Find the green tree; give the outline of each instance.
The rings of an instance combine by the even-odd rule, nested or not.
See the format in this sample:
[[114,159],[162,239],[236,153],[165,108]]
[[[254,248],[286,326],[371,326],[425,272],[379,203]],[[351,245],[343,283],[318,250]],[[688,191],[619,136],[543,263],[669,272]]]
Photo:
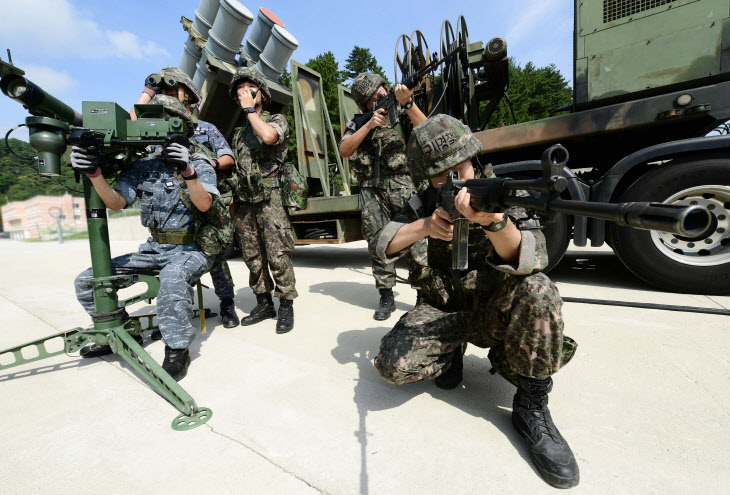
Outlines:
[[82,187],[74,182],[74,175],[70,168],[62,165],[61,176],[54,179],[39,177],[37,166],[34,158],[37,154],[26,141],[15,139],[9,139],[9,144],[15,155],[10,152],[3,142],[0,146],[0,196],[3,204],[14,201],[22,201],[38,195],[44,195],[59,196],[64,194],[67,190],[75,196],[83,196]]
[[352,81],[360,72],[371,72],[379,74],[386,82],[389,87],[391,84],[381,66],[377,62],[376,58],[371,54],[370,49],[355,46],[351,52],[345,63],[344,70],[341,71],[340,76],[343,81]]
[[[552,109],[572,103],[572,90],[565,79],[554,64],[539,68],[529,61],[524,68],[515,63],[514,59],[510,58],[509,63],[510,80],[508,93],[518,123],[536,120],[548,117]],[[514,123],[507,101],[503,98],[489,121],[488,128],[493,128]],[[486,102],[483,102],[482,109],[486,106]]]

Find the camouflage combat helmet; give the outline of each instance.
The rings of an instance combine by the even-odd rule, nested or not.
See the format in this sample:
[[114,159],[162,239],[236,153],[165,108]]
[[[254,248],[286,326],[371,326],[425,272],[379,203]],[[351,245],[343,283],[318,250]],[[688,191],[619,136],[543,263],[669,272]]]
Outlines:
[[201,98],[191,78],[183,71],[176,67],[169,66],[160,70],[159,73],[162,76],[171,78],[188,90],[190,94],[190,103],[195,104],[199,102]]
[[360,108],[364,110],[369,100],[378,87],[385,84],[385,80],[380,75],[373,73],[360,73],[354,80],[351,87],[351,91],[354,101]]
[[270,100],[271,96],[264,75],[254,67],[240,67],[234,74],[229,87],[229,93],[234,100],[237,100],[237,87],[238,83],[244,80],[248,80],[258,85],[260,91]]
[[158,94],[151,99],[150,104],[161,104],[164,108],[166,113],[170,116],[181,117],[189,131],[193,129],[194,124],[192,118],[184,106],[176,97]]
[[438,176],[447,170],[479,154],[482,150],[481,142],[474,136],[469,128],[461,122],[452,117],[445,114],[438,114],[415,127],[412,132],[407,151],[408,157],[408,165],[414,184]]

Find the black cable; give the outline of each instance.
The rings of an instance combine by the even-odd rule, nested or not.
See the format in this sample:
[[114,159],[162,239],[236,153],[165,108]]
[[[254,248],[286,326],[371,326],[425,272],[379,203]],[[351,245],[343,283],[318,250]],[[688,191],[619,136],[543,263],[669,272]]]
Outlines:
[[620,306],[644,309],[650,309],[672,311],[698,313],[713,314],[717,315],[730,316],[730,310],[722,309],[681,306],[647,303],[640,303],[624,301],[615,301],[583,298],[563,297],[562,300],[566,302],[571,302],[587,304],[592,304],[612,306]]
[[504,97],[508,104],[511,114],[513,118],[514,124],[518,124],[517,119],[513,109],[512,103],[506,91],[505,90]]
[[15,156],[19,159],[25,161],[35,161],[35,158],[28,158],[22,157],[16,154],[12,149],[9,144],[9,135],[16,130],[21,127],[25,127],[27,124],[20,124],[10,129],[6,134],[4,140],[5,140],[5,144],[10,153]]
[[[11,154],[15,156],[19,159],[23,161],[31,161],[35,162],[37,158],[28,158],[22,157],[15,153],[12,149],[9,144],[9,138],[10,134],[16,130],[21,127],[26,127],[26,124],[20,124],[10,129],[6,134],[4,140],[7,148]],[[78,190],[70,188],[66,184],[59,181],[53,177],[47,177],[49,178],[61,186],[69,191],[79,194],[83,194],[83,191]],[[37,172],[36,168],[29,164],[22,163],[20,164],[33,169]]]

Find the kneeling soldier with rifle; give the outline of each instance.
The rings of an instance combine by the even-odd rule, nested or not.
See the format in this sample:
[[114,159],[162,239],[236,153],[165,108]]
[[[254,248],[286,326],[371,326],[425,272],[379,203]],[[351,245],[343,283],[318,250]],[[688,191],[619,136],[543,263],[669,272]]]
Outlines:
[[[489,358],[495,370],[518,387],[513,403],[512,424],[526,440],[533,460],[545,480],[555,487],[567,488],[579,484],[579,469],[572,451],[554,424],[547,406],[549,393],[553,385],[551,376],[573,357],[576,343],[563,335],[562,300],[555,285],[540,271],[548,265],[545,237],[539,230],[518,230],[510,218],[526,217],[518,208],[502,213],[489,213],[472,209],[467,188],[462,189],[454,200],[456,209],[469,221],[468,263],[465,270],[452,268],[452,217],[438,205],[438,185],[445,181],[450,171],[458,171],[461,179],[473,179],[476,173],[471,160],[482,151],[481,143],[464,124],[446,115],[437,115],[414,128],[408,147],[408,166],[415,181],[428,179],[431,187],[409,199],[407,206],[373,238],[371,247],[384,263],[392,263],[414,243],[427,237],[429,274],[422,282],[424,302],[405,314],[390,332],[383,337],[375,365],[385,380],[394,385],[413,383],[433,378],[441,388],[455,388],[462,380],[463,355],[468,342],[490,350]],[[483,176],[493,176],[491,166],[487,166]]]
[[[215,172],[207,161],[190,159],[188,148],[178,143],[166,145],[162,159],[153,155],[132,162],[121,174],[113,188],[108,184],[99,167],[98,156],[83,148],[74,146],[71,155],[71,164],[75,171],[87,174],[94,188],[109,209],[118,210],[131,205],[139,198],[141,205],[141,223],[150,229],[151,236],[136,252],[111,259],[112,269],[115,274],[159,271],[160,288],[157,298],[157,310],[159,325],[165,346],[165,356],[162,367],[174,380],[179,381],[186,375],[190,360],[188,348],[196,333],[191,323],[194,283],[214,265],[214,259],[205,255],[196,241],[196,219],[191,207],[201,212],[207,212],[219,197]],[[152,99],[151,104],[162,104],[166,115],[182,118],[188,130],[188,137],[193,136],[193,121],[184,106],[175,97],[158,95]],[[77,298],[87,312],[93,315],[95,308],[91,282],[92,272],[91,268],[79,274],[75,282]],[[111,347],[93,344],[82,349],[80,355],[88,358],[112,353]]]

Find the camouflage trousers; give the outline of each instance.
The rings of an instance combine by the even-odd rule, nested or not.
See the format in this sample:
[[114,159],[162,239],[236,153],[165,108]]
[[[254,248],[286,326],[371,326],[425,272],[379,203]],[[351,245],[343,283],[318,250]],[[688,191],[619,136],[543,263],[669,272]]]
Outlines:
[[465,342],[484,348],[490,347],[489,358],[494,369],[514,383],[517,376],[545,379],[556,372],[571,359],[577,346],[573,340],[563,336],[562,301],[556,287],[544,274],[539,274],[510,277],[491,294],[484,297],[473,297],[471,308],[458,311],[444,311],[425,303],[404,314],[394,328],[382,338],[379,354],[375,359],[375,366],[385,380],[394,385],[413,383],[437,377],[449,368],[455,350]]
[[210,273],[216,295],[220,300],[227,299],[233,299],[235,295],[233,290],[234,286],[229,266],[225,257],[225,253],[223,253],[216,258],[214,266],[211,268]]
[[[189,346],[197,332],[191,324],[194,296],[194,285],[204,273],[210,269],[215,261],[197,250],[181,250],[182,246],[178,246],[167,253],[145,252],[141,247],[139,252],[116,257],[111,260],[113,274],[148,273],[159,269],[160,288],[157,298],[157,313],[159,326],[164,343],[172,349],[183,349]],[[91,267],[80,274],[75,281],[76,297],[88,313],[94,313],[95,309],[91,279],[93,275]]]
[[234,217],[237,239],[240,244],[243,258],[249,270],[249,285],[255,294],[269,293],[273,290],[275,298],[294,299],[298,296],[295,286],[295,277],[291,257],[295,243],[292,231],[292,225],[287,213],[278,197],[278,190],[272,190],[272,199],[255,204],[245,203],[236,203]]
[[[384,263],[374,250],[375,244],[371,241],[386,224],[405,207],[408,201],[415,192],[413,188],[400,188],[388,190],[374,187],[362,187],[360,191],[362,206],[362,235],[368,242],[373,276],[375,277],[376,288],[392,288],[396,285],[395,274],[395,263]],[[427,265],[427,240],[423,239],[413,244],[405,256],[409,272],[409,281],[412,285],[416,285],[416,281],[422,276]]]

